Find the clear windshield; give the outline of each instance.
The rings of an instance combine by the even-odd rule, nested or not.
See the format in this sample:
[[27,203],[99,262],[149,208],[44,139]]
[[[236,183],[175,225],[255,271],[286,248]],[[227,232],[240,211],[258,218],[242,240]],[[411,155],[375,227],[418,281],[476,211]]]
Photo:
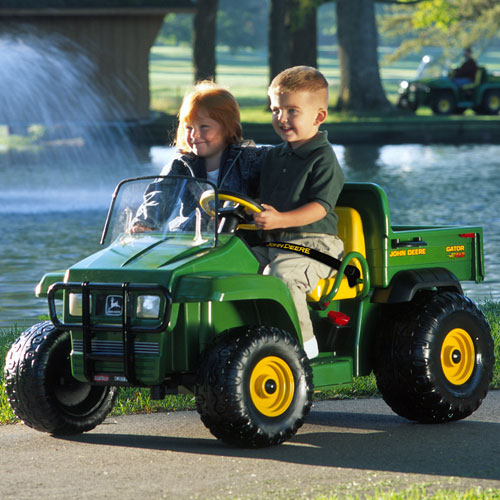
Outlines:
[[424,56],[418,68],[416,78],[417,80],[422,79],[440,78],[448,75],[448,70],[446,66],[441,58],[434,58],[430,56]]
[[[180,239],[192,246],[204,244],[215,244],[216,239],[215,202],[215,186],[207,181],[190,177],[167,176],[165,177],[148,177],[126,180],[120,183],[116,189],[101,240],[101,244],[109,244],[119,238],[121,243],[139,238],[161,236]],[[203,208],[199,203],[204,198]]]

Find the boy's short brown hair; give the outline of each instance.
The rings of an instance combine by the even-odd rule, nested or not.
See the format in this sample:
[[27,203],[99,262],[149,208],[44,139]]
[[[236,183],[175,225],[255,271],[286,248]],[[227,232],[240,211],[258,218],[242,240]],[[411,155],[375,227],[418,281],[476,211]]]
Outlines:
[[272,81],[268,90],[268,94],[274,93],[293,92],[311,92],[326,91],[326,95],[328,95],[328,82],[322,73],[314,67],[306,66],[296,66],[287,69],[279,73]]

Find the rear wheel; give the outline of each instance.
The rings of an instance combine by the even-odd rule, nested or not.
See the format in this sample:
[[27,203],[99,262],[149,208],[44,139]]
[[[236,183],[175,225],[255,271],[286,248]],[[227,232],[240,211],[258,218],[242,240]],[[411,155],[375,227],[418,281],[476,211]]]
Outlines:
[[198,372],[196,392],[196,406],[203,422],[214,436],[232,445],[255,448],[276,445],[292,437],[303,423],[311,407],[312,389],[312,372],[305,354],[294,338],[285,331],[271,327],[255,327],[245,330],[237,330],[220,335],[203,353]]
[[500,109],[500,91],[494,90],[489,90],[491,91],[486,91],[483,97],[481,104],[481,111],[486,114],[490,115],[494,115],[499,113]]
[[435,114],[446,115],[452,114],[455,111],[456,105],[455,99],[452,92],[448,91],[438,91],[432,96],[431,105],[432,110]]
[[465,296],[451,292],[440,293],[422,292],[410,303],[399,307],[390,323],[380,337],[377,344],[377,367],[375,371],[378,386],[384,399],[395,412],[408,419],[426,423],[437,423],[462,419],[473,413],[480,405],[487,393],[493,372],[494,360],[494,348],[489,326],[480,310]]
[[5,368],[5,387],[9,402],[15,414],[27,425],[37,430],[61,435],[76,434],[91,430],[103,421],[112,409],[118,392],[117,387],[102,387],[80,382],[72,376],[70,360],[71,342],[69,333],[58,330],[48,321],[34,326],[22,333],[7,354]]

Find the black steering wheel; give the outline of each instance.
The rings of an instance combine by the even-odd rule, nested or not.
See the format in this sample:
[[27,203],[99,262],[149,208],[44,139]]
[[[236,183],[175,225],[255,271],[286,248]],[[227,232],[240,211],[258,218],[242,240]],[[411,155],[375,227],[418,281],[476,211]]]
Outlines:
[[[237,225],[237,229],[256,230],[258,229],[252,221],[252,213],[259,213],[265,210],[258,202],[245,195],[225,190],[218,190],[217,195],[219,201],[231,201],[233,205],[225,207],[218,207],[218,215],[222,217],[235,216],[241,222]],[[202,209],[213,218],[216,214],[210,204],[215,198],[215,192],[212,190],[207,190],[200,195],[199,203]],[[246,209],[250,211],[249,213]]]

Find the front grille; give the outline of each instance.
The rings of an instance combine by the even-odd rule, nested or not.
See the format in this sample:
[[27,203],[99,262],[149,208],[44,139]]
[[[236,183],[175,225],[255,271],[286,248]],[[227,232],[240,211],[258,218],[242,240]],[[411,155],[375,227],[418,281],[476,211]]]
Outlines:
[[[91,342],[93,354],[102,355],[109,355],[124,356],[123,341],[98,340],[94,339]],[[134,344],[134,351],[135,355],[143,355],[147,354],[152,355],[159,355],[159,343],[155,342],[142,342],[136,341]],[[83,352],[83,340],[73,340],[73,350],[79,352]]]

